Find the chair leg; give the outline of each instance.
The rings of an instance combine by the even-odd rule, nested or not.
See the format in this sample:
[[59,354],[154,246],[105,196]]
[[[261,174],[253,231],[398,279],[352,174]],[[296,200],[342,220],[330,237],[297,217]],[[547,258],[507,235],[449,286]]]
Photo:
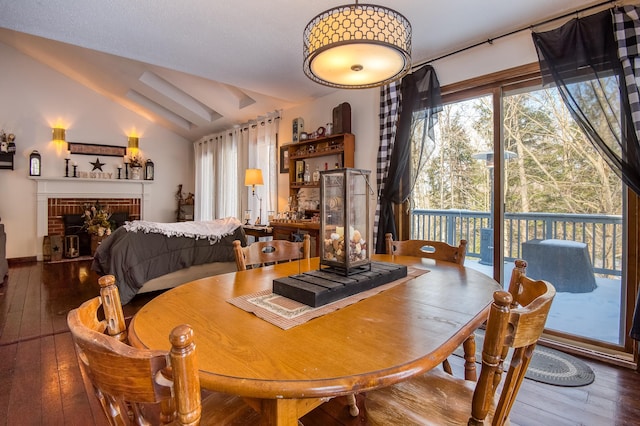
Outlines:
[[475,334],[471,334],[464,342],[463,344],[465,363],[465,380],[477,381],[476,358],[476,351]]
[[[477,381],[476,359],[475,352],[476,352],[475,335],[471,334],[463,343],[464,354],[465,362],[464,366],[465,368],[465,380]],[[443,370],[448,374],[453,375],[451,366],[447,358],[442,363]]]
[[349,407],[349,412],[352,417],[357,417],[359,414],[359,408],[358,408],[355,394],[349,394],[348,396],[347,394],[347,399]]
[[451,375],[453,375],[451,366],[447,358],[442,363],[443,370],[447,373]]

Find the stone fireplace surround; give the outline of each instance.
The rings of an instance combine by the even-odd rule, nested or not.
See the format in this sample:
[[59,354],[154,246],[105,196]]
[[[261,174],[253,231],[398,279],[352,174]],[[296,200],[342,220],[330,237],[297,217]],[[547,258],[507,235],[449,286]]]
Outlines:
[[110,180],[92,179],[31,177],[37,184],[37,234],[38,240],[37,259],[41,261],[43,257],[42,248],[43,236],[64,235],[64,227],[63,216],[69,214],[81,214],[83,205],[98,201],[103,205],[108,206],[111,212],[128,211],[130,220],[139,219],[144,219],[144,213],[148,207],[150,200],[149,185],[154,181],[126,180]]

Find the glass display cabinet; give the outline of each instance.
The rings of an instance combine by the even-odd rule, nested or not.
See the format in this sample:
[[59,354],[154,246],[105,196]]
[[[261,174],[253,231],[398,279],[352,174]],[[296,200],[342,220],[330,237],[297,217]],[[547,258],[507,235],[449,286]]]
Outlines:
[[320,172],[320,237],[323,242],[320,246],[320,265],[332,268],[345,275],[360,272],[364,269],[370,269],[372,232],[370,220],[370,199],[373,192],[369,183],[370,171],[351,168],[342,168]]

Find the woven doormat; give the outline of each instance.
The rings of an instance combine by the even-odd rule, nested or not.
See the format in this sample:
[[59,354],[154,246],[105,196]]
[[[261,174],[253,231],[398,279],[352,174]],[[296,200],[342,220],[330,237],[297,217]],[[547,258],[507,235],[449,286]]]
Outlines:
[[340,309],[401,284],[429,272],[428,270],[408,266],[407,277],[392,282],[345,298],[332,303],[315,308],[273,293],[270,289],[259,292],[234,298],[226,301],[237,307],[253,314],[266,321],[282,329],[286,330],[305,323],[310,320]]
[[[526,378],[539,382],[557,386],[568,387],[576,387],[588,385],[593,382],[595,378],[595,374],[589,366],[578,358],[560,351],[539,345],[536,345],[531,362],[525,375]],[[482,363],[482,349],[484,334],[484,330],[477,330],[475,334],[476,338],[476,362]],[[464,352],[460,346],[454,353],[454,354],[463,358]],[[505,364],[505,370],[509,367]]]

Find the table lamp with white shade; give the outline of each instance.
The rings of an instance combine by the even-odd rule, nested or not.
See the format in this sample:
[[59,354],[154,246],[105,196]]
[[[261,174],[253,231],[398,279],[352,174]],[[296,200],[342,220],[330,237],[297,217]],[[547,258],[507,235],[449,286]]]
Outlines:
[[246,169],[245,174],[245,186],[252,186],[252,195],[258,198],[260,205],[260,209],[256,220],[255,225],[261,225],[262,203],[262,198],[257,195],[255,191],[256,185],[264,185],[262,173],[262,169]]

